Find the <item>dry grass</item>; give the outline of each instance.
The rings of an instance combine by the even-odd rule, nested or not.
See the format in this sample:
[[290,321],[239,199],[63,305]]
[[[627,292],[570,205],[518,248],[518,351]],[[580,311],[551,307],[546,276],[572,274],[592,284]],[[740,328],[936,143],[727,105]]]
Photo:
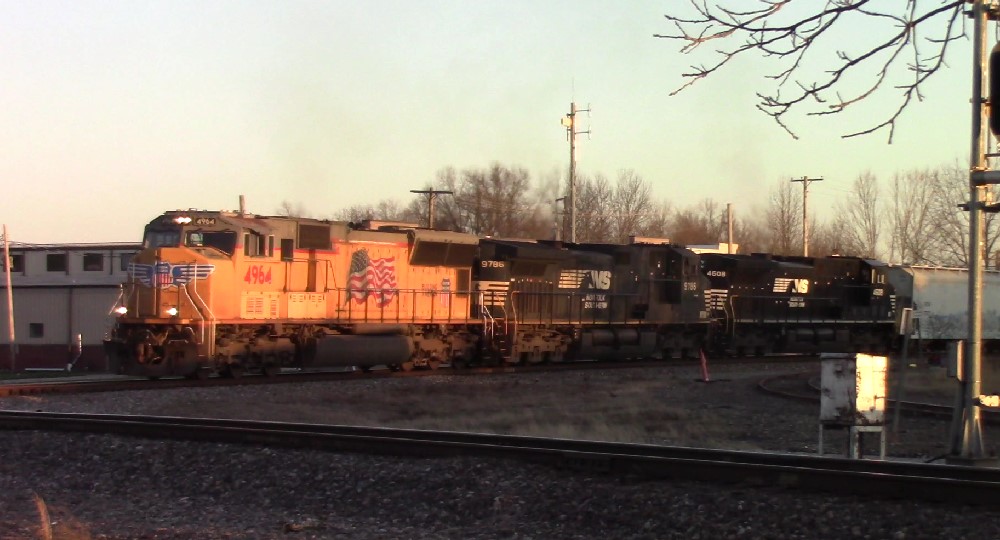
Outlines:
[[[379,426],[434,430],[448,430],[640,443],[676,444],[680,441],[700,446],[718,446],[725,440],[732,447],[732,431],[739,428],[717,420],[717,410],[712,407],[691,407],[690,401],[678,388],[691,388],[691,379],[678,377],[666,370],[654,378],[620,372],[602,377],[573,377],[571,382],[554,382],[558,374],[535,377],[431,377],[418,379],[385,381],[376,392],[366,384],[335,383],[317,399],[305,400],[300,396],[277,389],[270,393],[266,406],[268,419],[280,421]],[[177,404],[169,410],[159,410],[157,414],[180,415],[209,415],[217,417],[248,418],[248,411],[231,398]],[[695,390],[707,389],[702,385],[696,385]],[[756,449],[747,443],[745,449]]]
[[92,536],[86,527],[67,512],[54,508],[50,508],[41,496],[35,493],[33,497],[39,520],[38,535],[39,540],[92,540]]

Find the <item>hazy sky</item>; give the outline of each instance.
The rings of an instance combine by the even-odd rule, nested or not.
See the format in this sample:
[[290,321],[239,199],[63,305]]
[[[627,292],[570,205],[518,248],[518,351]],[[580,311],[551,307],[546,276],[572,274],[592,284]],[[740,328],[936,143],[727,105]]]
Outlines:
[[[841,120],[789,119],[802,138],[794,140],[755,108],[755,91],[764,91],[770,67],[758,58],[737,63],[674,98],[668,94],[682,83],[680,73],[696,60],[678,53],[678,44],[651,37],[670,30],[661,15],[681,0],[531,1],[189,1],[0,1],[0,217],[14,240],[34,243],[139,241],[143,225],[164,210],[180,208],[234,209],[243,193],[252,212],[274,213],[283,200],[302,206],[312,215],[329,218],[339,208],[394,198],[404,203],[446,166],[486,168],[493,162],[526,168],[536,179],[567,171],[568,145],[560,120],[573,101],[594,111],[582,124],[594,133],[580,139],[578,172],[615,177],[619,169],[633,169],[654,187],[654,196],[682,208],[709,197],[747,213],[765,205],[767,191],[778,181],[806,175],[825,179],[810,186],[810,207],[827,214],[859,173],[871,169],[884,183],[896,172],[969,160],[970,54],[967,42],[949,53],[949,70],[935,77],[899,123],[893,145],[886,144],[886,133],[844,141],[840,137],[897,105],[895,93]],[[861,21],[850,30],[860,36],[870,31]]]

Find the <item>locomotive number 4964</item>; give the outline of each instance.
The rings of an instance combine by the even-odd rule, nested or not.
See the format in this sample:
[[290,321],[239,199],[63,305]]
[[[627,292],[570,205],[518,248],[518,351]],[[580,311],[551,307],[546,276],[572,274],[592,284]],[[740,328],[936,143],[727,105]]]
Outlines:
[[272,283],[272,272],[271,268],[266,268],[262,265],[250,265],[244,277],[244,282],[251,284],[268,284]]

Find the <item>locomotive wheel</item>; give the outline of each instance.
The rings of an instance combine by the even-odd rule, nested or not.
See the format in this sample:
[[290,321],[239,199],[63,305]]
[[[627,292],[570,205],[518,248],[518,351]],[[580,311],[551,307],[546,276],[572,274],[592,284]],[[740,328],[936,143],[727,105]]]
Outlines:
[[238,379],[242,378],[244,371],[242,365],[233,364],[229,364],[224,367],[221,372],[222,376],[227,378]]
[[202,381],[207,379],[209,374],[209,370],[205,369],[198,368],[193,372],[189,373],[184,376],[186,379],[193,380],[197,380]]
[[265,377],[277,377],[280,373],[280,366],[276,364],[270,363],[262,367],[262,372]]
[[439,369],[441,361],[434,359],[430,360],[428,360],[427,364],[429,369],[431,370],[435,370]]
[[398,365],[399,370],[409,372],[407,371],[412,371],[415,367],[413,362],[411,361],[407,361]]

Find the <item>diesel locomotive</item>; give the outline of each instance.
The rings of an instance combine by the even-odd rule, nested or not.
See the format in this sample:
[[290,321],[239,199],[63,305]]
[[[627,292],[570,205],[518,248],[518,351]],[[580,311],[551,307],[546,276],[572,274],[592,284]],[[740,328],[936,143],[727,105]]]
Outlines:
[[574,244],[542,240],[485,238],[394,223],[353,223],[284,216],[262,216],[240,211],[177,210],[164,213],[146,225],[142,249],[133,259],[114,309],[116,321],[104,345],[110,361],[123,373],[152,377],[178,375],[198,378],[214,374],[236,378],[248,371],[273,375],[283,367],[388,366],[394,369],[435,368],[444,363],[460,366],[642,358],[695,357],[701,350],[714,354],[763,354],[771,352],[824,352],[882,350],[893,345],[896,316],[895,296],[881,263],[850,257],[813,258],[700,253],[651,238],[624,244]]

